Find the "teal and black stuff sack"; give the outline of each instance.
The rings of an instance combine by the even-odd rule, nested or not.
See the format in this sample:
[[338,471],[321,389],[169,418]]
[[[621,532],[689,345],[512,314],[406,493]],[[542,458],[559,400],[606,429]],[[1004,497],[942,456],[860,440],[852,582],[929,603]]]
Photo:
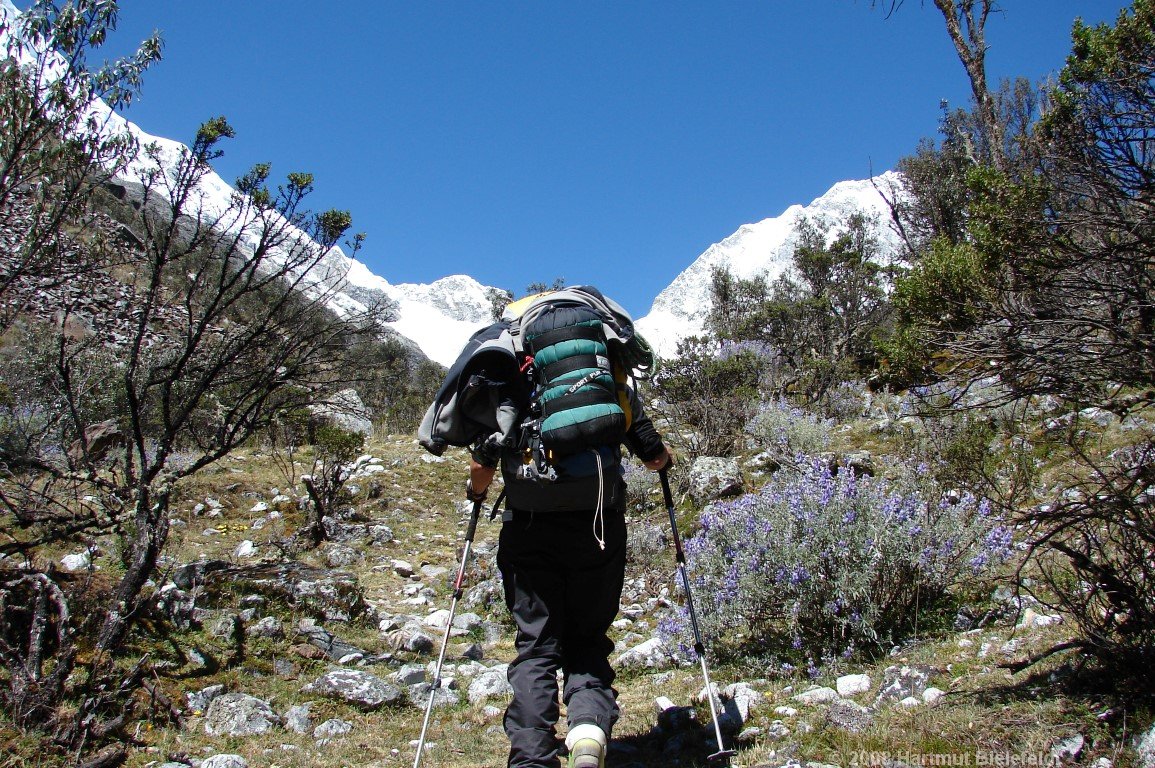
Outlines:
[[620,443],[627,428],[627,417],[620,404],[609,347],[600,315],[588,306],[549,306],[534,316],[522,332],[526,352],[533,357],[541,415],[540,433],[543,446],[555,455],[562,456],[594,447]]

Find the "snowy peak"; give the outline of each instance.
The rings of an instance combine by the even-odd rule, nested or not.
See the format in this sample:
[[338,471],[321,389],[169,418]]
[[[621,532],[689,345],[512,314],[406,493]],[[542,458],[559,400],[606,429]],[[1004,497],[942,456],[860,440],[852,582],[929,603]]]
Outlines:
[[749,279],[762,274],[773,281],[790,267],[796,242],[795,229],[800,220],[805,218],[837,225],[845,221],[852,213],[860,212],[878,223],[877,232],[885,251],[897,252],[897,238],[885,224],[889,216],[889,209],[878,189],[889,190],[898,180],[897,174],[890,172],[874,179],[843,181],[806,206],[792,205],[778,216],[742,226],[733,234],[708,248],[667,287],[656,298],[649,313],[637,321],[638,328],[660,356],[669,357],[675,355],[678,342],[689,336],[701,333],[711,307],[710,292],[711,277],[715,268],[725,268],[737,277]]
[[[386,324],[415,343],[430,359],[447,366],[451,364],[471,334],[491,317],[490,289],[465,276],[450,276],[429,285],[393,285],[370,271],[363,263],[349,257],[336,246],[304,277],[305,290],[326,297],[327,305],[339,315],[349,316],[380,307],[394,320]],[[97,100],[88,106],[91,129],[106,135],[130,133],[142,149],[116,179],[129,195],[140,196],[144,179],[166,176],[188,156],[189,148],[180,142],[150,135],[109,108],[104,102]],[[196,214],[208,220],[215,220],[247,241],[250,220],[234,215],[236,190],[211,170],[201,179],[194,194]],[[26,62],[41,62],[41,77],[51,80],[59,77],[66,63],[52,51],[42,51],[23,41],[12,44],[18,29],[19,10],[8,0],[0,0],[0,48]],[[293,240],[307,238],[306,234],[288,224]]]

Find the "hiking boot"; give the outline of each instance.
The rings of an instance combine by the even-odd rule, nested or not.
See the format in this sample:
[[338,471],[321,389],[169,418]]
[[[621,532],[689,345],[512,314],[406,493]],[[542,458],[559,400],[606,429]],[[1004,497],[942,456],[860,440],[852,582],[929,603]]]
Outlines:
[[581,723],[572,728],[566,738],[566,744],[569,751],[568,768],[604,768],[607,738],[605,734],[597,725],[590,723]]

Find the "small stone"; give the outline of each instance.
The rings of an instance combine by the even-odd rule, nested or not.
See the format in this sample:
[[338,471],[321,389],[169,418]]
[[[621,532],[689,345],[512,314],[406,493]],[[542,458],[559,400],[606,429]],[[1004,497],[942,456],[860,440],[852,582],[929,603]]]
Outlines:
[[873,713],[868,709],[852,701],[844,699],[839,699],[832,702],[826,713],[826,721],[836,727],[852,733],[862,733],[873,723]]
[[406,664],[396,673],[394,677],[398,684],[408,687],[415,684],[425,682],[426,678],[426,671],[424,665],[412,664]]
[[338,736],[345,735],[353,730],[353,724],[344,720],[334,718],[325,721],[316,727],[313,732],[313,737],[319,739],[329,739]]
[[91,565],[91,557],[87,551],[82,553],[72,554],[64,556],[60,561],[63,568],[67,571],[73,572],[83,570],[87,570]]
[[310,704],[306,703],[305,704],[295,705],[289,708],[282,717],[284,726],[288,730],[301,734],[308,733],[310,726]]
[[257,637],[262,637],[272,639],[279,639],[285,636],[284,626],[280,620],[272,616],[263,618],[246,628],[246,634]]
[[1050,754],[1052,764],[1072,763],[1076,761],[1084,749],[1085,743],[1084,737],[1080,734],[1077,734],[1068,738],[1061,740],[1052,746]]
[[290,652],[307,659],[316,660],[322,660],[328,658],[324,650],[310,644],[296,644],[290,647]]
[[793,696],[793,700],[808,705],[816,705],[825,703],[829,703],[840,698],[836,690],[828,687],[816,687]]
[[871,689],[872,683],[868,674],[853,674],[839,677],[836,682],[836,688],[839,695],[844,698],[852,697],[867,692]]
[[786,739],[791,735],[791,731],[785,724],[776,719],[766,730],[766,738],[771,741],[780,741]]
[[242,756],[235,754],[217,754],[206,759],[200,763],[200,768],[248,768],[248,763]]
[[210,735],[239,736],[248,736],[267,732],[281,725],[281,719],[264,700],[242,693],[226,693],[214,698],[210,704],[205,716],[205,731]]
[[508,665],[502,664],[490,668],[476,676],[469,686],[467,694],[470,704],[478,704],[492,697],[504,697],[512,695],[513,690],[507,679]]
[[932,705],[939,703],[945,696],[946,692],[941,689],[934,687],[929,687],[922,693],[922,699],[925,704]]

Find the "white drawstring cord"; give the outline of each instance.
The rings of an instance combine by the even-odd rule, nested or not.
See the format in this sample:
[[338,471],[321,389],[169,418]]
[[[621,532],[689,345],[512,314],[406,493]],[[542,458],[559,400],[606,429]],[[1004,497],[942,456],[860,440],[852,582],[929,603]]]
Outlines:
[[[590,449],[594,454],[596,463],[598,478],[598,488],[597,505],[595,509],[593,524],[593,534],[598,543],[601,550],[605,551],[605,531],[604,508],[604,479],[601,454],[595,449]],[[599,523],[600,525],[600,536],[599,533]]]

